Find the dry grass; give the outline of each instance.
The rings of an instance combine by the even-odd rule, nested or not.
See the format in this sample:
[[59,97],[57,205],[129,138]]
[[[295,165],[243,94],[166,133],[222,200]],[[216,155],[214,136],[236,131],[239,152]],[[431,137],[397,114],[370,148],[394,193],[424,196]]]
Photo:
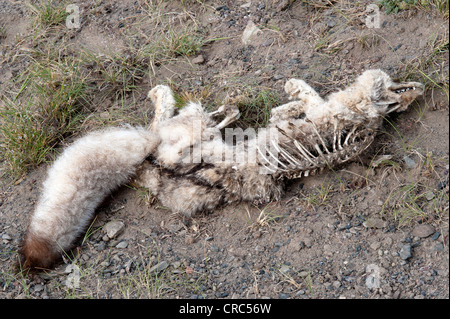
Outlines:
[[424,83],[428,91],[441,90],[446,93],[447,99],[449,98],[449,72],[448,65],[449,43],[448,35],[444,35],[436,33],[428,40],[428,50],[422,55],[410,60],[404,62],[400,71],[399,76],[401,80],[414,80]]

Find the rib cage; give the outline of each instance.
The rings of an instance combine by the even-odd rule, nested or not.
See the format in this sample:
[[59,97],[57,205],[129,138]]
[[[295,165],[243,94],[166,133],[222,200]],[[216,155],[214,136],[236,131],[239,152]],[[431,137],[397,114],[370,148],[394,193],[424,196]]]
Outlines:
[[271,141],[273,146],[278,152],[278,156],[275,161],[279,166],[275,168],[269,158],[276,158],[266,149],[266,156],[261,157],[266,160],[263,164],[268,170],[272,171],[278,179],[286,178],[289,179],[299,178],[303,176],[313,175],[327,167],[331,168],[342,164],[357,157],[370,146],[375,137],[375,133],[373,129],[369,128],[364,128],[360,125],[355,125],[346,133],[333,135],[332,141],[324,140],[317,130],[317,141],[313,144],[301,144],[295,138],[291,136],[282,129],[278,128],[279,132],[287,138],[286,142],[277,145]]

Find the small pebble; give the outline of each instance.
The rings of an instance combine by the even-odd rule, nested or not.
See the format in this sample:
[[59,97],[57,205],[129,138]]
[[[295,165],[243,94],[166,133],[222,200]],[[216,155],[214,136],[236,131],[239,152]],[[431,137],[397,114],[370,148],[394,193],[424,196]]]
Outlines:
[[439,182],[437,188],[440,190],[444,189],[446,186],[448,182],[448,179],[447,181]]
[[106,246],[106,242],[103,241],[99,243],[97,247],[96,246],[97,251],[101,251],[105,250]]
[[437,242],[439,243],[436,243],[434,249],[436,252],[440,252],[444,251],[444,246],[441,242]]
[[433,192],[432,191],[428,191],[425,195],[426,199],[429,201],[431,201],[435,196]]
[[151,267],[149,272],[152,273],[158,273],[166,269],[169,265],[167,261],[162,261],[155,265],[156,266]]
[[439,231],[437,232],[432,236],[432,240],[436,240],[440,237],[441,233]]
[[403,44],[399,44],[397,45],[393,48],[393,50],[394,52],[398,50],[402,45]]
[[128,242],[126,241],[122,241],[116,245],[116,248],[123,249],[128,247]]
[[278,294],[279,299],[288,299],[289,297],[289,295],[281,292]]
[[278,270],[282,273],[285,274],[289,272],[290,271],[290,267],[286,265],[282,265],[280,269]]
[[403,244],[399,253],[400,258],[404,260],[406,260],[412,257],[412,249],[411,244],[405,244],[404,246]]
[[415,227],[412,232],[412,235],[415,236],[422,238],[424,238],[428,237],[434,233],[435,233],[435,230],[433,226],[426,224],[422,224]]
[[203,56],[204,55],[200,55],[196,57],[197,58],[192,59],[192,63],[195,64],[200,64],[204,63],[205,60]]
[[416,162],[407,156],[404,156],[403,158],[407,167],[407,168],[412,169],[416,166]]
[[40,291],[44,290],[44,286],[41,284],[36,284],[34,287],[34,292],[40,292]]
[[282,79],[283,77],[283,75],[279,74],[277,74],[273,76],[273,80],[277,81],[278,80]]
[[306,271],[303,271],[298,274],[300,277],[306,277],[310,274]]
[[334,27],[335,25],[336,27],[336,21],[332,20],[330,20],[327,22],[327,26],[330,28]]
[[105,231],[107,236],[111,239],[115,238],[120,234],[121,234],[125,227],[124,223],[121,221],[110,221],[112,222],[108,222],[103,228],[103,231]]

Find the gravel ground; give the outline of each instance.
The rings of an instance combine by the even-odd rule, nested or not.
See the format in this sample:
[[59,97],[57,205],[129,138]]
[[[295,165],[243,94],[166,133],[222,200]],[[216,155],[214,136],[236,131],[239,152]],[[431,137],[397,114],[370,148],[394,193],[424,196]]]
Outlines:
[[[396,126],[386,125],[376,142],[359,160],[344,167],[291,182],[282,201],[258,207],[246,203],[230,206],[186,220],[159,206],[134,189],[123,186],[103,203],[87,236],[81,239],[77,249],[52,271],[27,279],[16,276],[12,271],[20,242],[39,195],[47,164],[42,164],[12,184],[5,181],[0,189],[0,298],[177,298],[200,299],[243,298],[307,299],[391,298],[396,299],[445,299],[449,297],[448,163],[448,19],[438,12],[415,8],[388,15],[381,9],[381,27],[370,29],[363,23],[368,2],[318,1],[308,4],[302,1],[190,1],[183,7],[180,0],[158,5],[160,16],[168,19],[149,18],[148,1],[99,1],[95,5],[73,0],[83,12],[80,29],[66,32],[62,37],[77,47],[94,51],[127,54],[127,43],[131,39],[141,46],[165,23],[181,26],[196,26],[204,37],[217,40],[209,42],[194,56],[174,58],[166,64],[153,66],[153,72],[138,83],[140,89],[131,98],[142,108],[149,108],[144,95],[155,84],[171,82],[181,91],[198,92],[207,87],[210,94],[205,103],[223,99],[227,93],[238,95],[247,87],[270,89],[278,93],[282,101],[288,100],[283,91],[284,82],[293,77],[305,79],[323,95],[343,87],[365,69],[381,68],[395,77],[404,75],[407,67],[430,52],[430,39],[447,42],[446,53],[439,72],[447,75],[447,93],[434,86],[415,107],[394,119]],[[29,8],[18,2],[7,1],[0,4],[0,44],[1,90],[14,93],[14,78],[31,63],[23,54],[32,42],[27,36],[33,32]],[[421,213],[408,219],[399,211],[408,207],[397,194],[408,194],[412,188],[416,199],[410,203],[419,205]],[[118,107],[112,99],[91,111],[102,116]],[[392,155],[392,165],[371,166],[374,155]],[[243,40],[243,34],[251,20],[260,32]]]

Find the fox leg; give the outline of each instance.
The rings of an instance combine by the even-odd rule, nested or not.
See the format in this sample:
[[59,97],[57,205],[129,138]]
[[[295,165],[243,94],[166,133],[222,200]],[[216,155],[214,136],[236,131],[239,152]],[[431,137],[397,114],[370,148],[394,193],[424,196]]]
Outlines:
[[291,79],[286,82],[285,87],[285,92],[289,95],[289,99],[293,99],[302,100],[306,99],[311,102],[315,102],[319,104],[325,102],[314,89],[304,81],[299,79]]
[[223,119],[220,123],[215,126],[216,128],[221,129],[236,121],[240,116],[240,112],[238,108],[234,105],[226,104],[221,106],[215,111],[208,114],[211,115],[225,115],[225,119]]
[[153,131],[156,131],[158,128],[159,123],[160,123],[172,117],[173,117],[175,108],[175,101],[172,90],[168,86],[162,85],[158,85],[149,91],[148,96],[154,104],[155,108],[155,114],[152,122],[149,128]]
[[173,176],[170,172],[161,170],[161,168],[145,161],[138,171],[134,183],[138,186],[147,188],[156,196],[162,205],[170,208],[172,212],[181,214],[187,217],[191,217],[202,211],[211,211],[223,202],[223,191],[217,188],[211,187],[196,183],[194,179],[184,176]]
[[305,81],[298,79],[291,79],[286,82],[285,86],[285,90],[289,95],[289,99],[294,99],[302,103],[305,109],[317,107],[324,104],[325,102],[315,90],[309,85]]
[[317,107],[325,103],[325,102],[314,89],[310,86],[304,81],[299,79],[291,79],[286,82],[285,86],[285,90],[288,95],[289,93],[289,99],[294,101],[285,104],[272,109],[270,122],[275,123],[281,120],[295,119],[300,117],[303,113],[307,112],[309,108],[313,107]]
[[275,124],[280,121],[287,120],[293,120],[301,117],[301,116],[305,111],[304,103],[300,101],[292,101],[294,102],[289,102],[287,103],[272,109],[271,112],[270,123]]

